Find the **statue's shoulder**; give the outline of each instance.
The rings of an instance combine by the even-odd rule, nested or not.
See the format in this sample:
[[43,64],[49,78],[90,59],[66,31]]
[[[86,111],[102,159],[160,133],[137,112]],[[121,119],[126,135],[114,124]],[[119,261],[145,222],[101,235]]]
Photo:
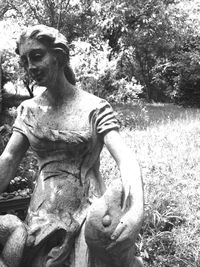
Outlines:
[[25,100],[20,104],[19,109],[31,109],[36,107],[37,103],[37,100],[36,102],[35,97],[33,97],[33,98]]
[[36,108],[44,102],[43,99],[43,93],[42,93],[40,94],[39,94],[29,99],[24,100],[24,101],[19,105],[25,108],[29,108],[30,109],[34,108],[34,109]]
[[83,101],[80,101],[90,109],[95,109],[101,107],[103,105],[107,104],[108,102],[104,99],[93,94],[83,90],[81,90],[81,100]]

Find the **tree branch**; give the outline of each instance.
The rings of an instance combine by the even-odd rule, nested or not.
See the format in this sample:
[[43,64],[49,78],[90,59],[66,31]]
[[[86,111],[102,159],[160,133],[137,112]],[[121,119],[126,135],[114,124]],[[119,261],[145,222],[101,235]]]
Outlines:
[[29,6],[29,7],[33,13],[35,17],[38,21],[40,24],[46,24],[44,20],[40,18],[42,17],[38,16],[36,8],[31,5],[30,1],[26,1],[26,2]]
[[[62,16],[62,13],[64,0],[61,0],[60,2],[59,13],[57,25],[57,28],[59,31]],[[65,8],[66,10],[68,8],[70,1],[71,0],[68,0],[66,5]]]

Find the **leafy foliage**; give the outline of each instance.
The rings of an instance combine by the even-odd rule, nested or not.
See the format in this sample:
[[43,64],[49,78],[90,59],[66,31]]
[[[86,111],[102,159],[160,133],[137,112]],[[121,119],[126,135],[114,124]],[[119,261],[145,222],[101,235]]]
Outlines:
[[74,68],[77,78],[80,87],[99,96],[108,99],[110,102],[123,103],[133,102],[132,101],[138,98],[138,96],[142,91],[142,87],[135,79],[125,75],[125,71],[123,71],[121,64],[121,54],[117,55],[111,62],[109,59],[110,48],[103,43],[103,42],[95,44],[91,44],[87,42],[76,41],[72,44],[74,48],[74,56],[72,59],[72,64]]
[[178,58],[176,66],[177,73],[179,78],[177,92],[177,101],[185,104],[186,105],[196,106],[200,107],[200,50],[200,38],[198,35],[196,38],[186,39],[181,48],[181,50],[177,56]]
[[126,54],[126,59],[128,59],[131,64],[132,74],[144,87],[146,93],[147,99],[153,99],[155,98],[153,94],[154,87],[152,83],[153,76],[152,73],[152,69],[156,64],[158,59],[167,57],[170,53],[174,46],[174,39],[173,37],[175,33],[170,18],[172,11],[169,11],[168,6],[172,5],[173,1],[150,1],[148,0],[144,1],[117,1],[118,5],[111,5],[110,10],[110,14],[104,22],[103,25],[104,38],[108,39],[111,46],[114,52],[124,51]]

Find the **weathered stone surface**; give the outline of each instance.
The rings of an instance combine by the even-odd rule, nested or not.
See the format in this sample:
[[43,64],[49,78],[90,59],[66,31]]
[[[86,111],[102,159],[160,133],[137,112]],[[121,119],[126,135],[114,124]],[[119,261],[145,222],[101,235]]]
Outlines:
[[21,260],[26,242],[27,235],[27,231],[25,225],[20,220],[17,216],[11,215],[3,215],[5,216],[0,216],[0,244],[1,244],[3,248],[1,252],[0,259],[0,266],[3,267],[16,267],[20,266]]
[[111,243],[111,238],[110,240],[111,235],[114,231],[119,222],[120,218],[122,217],[123,213],[121,209],[122,193],[122,188],[121,184],[118,180],[110,186],[102,197],[94,201],[89,210],[86,222],[85,234],[87,243],[91,248],[93,245],[100,250],[105,250]]
[[91,256],[92,266],[99,267],[131,267],[144,266],[140,262],[135,256],[135,245],[134,247],[135,240],[128,239],[120,243],[115,244],[115,241],[111,240],[111,236],[126,211],[122,211],[123,190],[122,185],[120,181],[114,181],[107,190],[104,195],[100,198],[95,200],[91,206],[87,218],[85,228],[85,236],[87,244],[90,250]]

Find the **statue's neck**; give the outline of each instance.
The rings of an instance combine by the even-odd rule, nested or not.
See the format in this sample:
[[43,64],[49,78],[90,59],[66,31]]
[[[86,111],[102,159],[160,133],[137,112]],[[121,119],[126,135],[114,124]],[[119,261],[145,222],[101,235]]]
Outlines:
[[76,93],[77,89],[76,87],[68,82],[65,77],[60,77],[53,85],[49,85],[47,88],[46,93],[46,97],[50,105],[54,106],[58,106],[69,101],[70,102],[74,97]]

